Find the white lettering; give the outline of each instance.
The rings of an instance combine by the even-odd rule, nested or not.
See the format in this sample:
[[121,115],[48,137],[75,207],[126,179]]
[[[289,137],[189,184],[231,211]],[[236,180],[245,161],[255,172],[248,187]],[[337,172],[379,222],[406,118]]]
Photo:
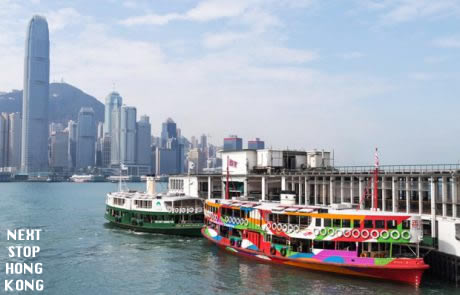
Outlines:
[[[25,258],[35,257],[40,251],[40,247],[38,246],[22,246],[18,245],[16,246],[12,246],[8,247],[9,253],[9,257],[27,257]],[[13,250],[16,249],[16,251]]]
[[5,284],[4,291],[8,292],[9,291],[14,291],[12,287],[11,289],[11,286],[10,286],[13,281],[14,280],[5,280]]
[[17,230],[13,230],[15,231],[7,230],[7,240],[11,240],[9,239],[16,240],[40,240],[40,233],[43,229],[21,229]]

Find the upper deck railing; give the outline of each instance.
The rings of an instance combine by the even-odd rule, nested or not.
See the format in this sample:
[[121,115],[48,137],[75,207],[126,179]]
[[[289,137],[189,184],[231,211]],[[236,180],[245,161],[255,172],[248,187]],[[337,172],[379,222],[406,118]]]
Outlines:
[[[417,165],[383,165],[379,166],[379,173],[387,173],[391,174],[406,173],[446,173],[460,171],[460,164],[421,164]],[[340,173],[371,173],[375,170],[375,166],[340,166],[332,168]]]

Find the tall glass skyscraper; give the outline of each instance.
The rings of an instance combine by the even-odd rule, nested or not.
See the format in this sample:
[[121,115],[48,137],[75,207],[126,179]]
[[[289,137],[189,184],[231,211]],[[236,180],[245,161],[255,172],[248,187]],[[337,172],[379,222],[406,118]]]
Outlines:
[[34,16],[30,21],[28,25],[25,47],[24,81],[22,127],[22,142],[21,165],[23,172],[27,173],[42,172],[48,171],[48,115],[49,93],[49,74],[50,70],[49,49],[49,34],[47,21],[44,17],[38,16]]
[[77,132],[76,162],[76,169],[85,169],[89,167],[93,167],[95,163],[95,154],[96,132],[96,126],[93,109],[90,107],[82,107],[78,115]]
[[121,163],[126,164],[136,164],[136,119],[137,113],[135,107],[126,106],[122,106],[121,113],[121,122],[120,147]]
[[120,149],[121,145],[120,141],[121,131],[121,109],[123,100],[119,93],[115,92],[111,92],[106,98],[105,103],[105,110],[104,133],[104,137],[111,138],[104,141],[110,144],[110,164],[116,166],[120,165]]

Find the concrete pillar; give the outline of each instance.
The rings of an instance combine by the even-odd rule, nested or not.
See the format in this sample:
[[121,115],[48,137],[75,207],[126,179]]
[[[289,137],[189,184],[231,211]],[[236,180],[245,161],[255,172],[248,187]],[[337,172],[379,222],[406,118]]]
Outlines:
[[431,223],[432,231],[431,229],[432,235],[432,237],[437,237],[436,228],[436,202],[435,204],[436,196],[436,182],[433,176],[430,179],[431,200]]
[[392,178],[392,212],[395,213],[398,211],[398,178],[394,176]]
[[302,185],[302,181],[300,175],[298,180],[299,190],[299,203],[301,206],[302,202],[303,194]]
[[318,177],[315,176],[314,179],[314,189],[315,189],[314,193],[315,205],[319,205],[319,184]]
[[419,177],[418,180],[418,197],[419,213],[420,215],[423,214],[423,181],[422,177]]
[[456,218],[457,216],[457,209],[458,195],[457,197],[458,191],[457,176],[453,175],[452,178],[452,190],[451,188],[452,193],[453,211],[453,217]]
[[447,203],[446,205],[447,199],[447,187],[448,183],[447,181],[447,177],[443,176],[442,179],[442,215],[444,218],[447,214]]
[[406,177],[406,187],[405,185],[406,193],[406,212],[409,213],[410,213],[410,203],[411,187],[410,188],[411,181],[409,177]]
[[387,198],[386,183],[385,178],[386,177],[382,176],[382,211],[386,211],[386,196]]
[[343,204],[344,202],[345,192],[344,194],[345,189],[344,186],[345,182],[345,178],[343,177],[341,177],[340,182],[340,203]]
[[322,191],[323,199],[322,197],[323,205],[326,206],[327,204],[327,189],[325,177],[323,177],[322,186]]
[[212,183],[212,181],[211,176],[208,176],[208,199],[211,199]]
[[262,201],[265,201],[266,199],[266,177],[264,176],[262,176],[261,183],[261,195]]
[[247,196],[249,195],[248,190],[248,180],[246,177],[243,182],[244,186],[243,191],[244,189],[243,196]]
[[309,205],[311,204],[310,199],[310,194],[309,189],[310,191],[309,184],[310,186],[307,175],[305,178],[305,188],[304,186],[305,192],[305,205]]
[[291,191],[293,191],[294,193],[295,189],[295,181],[293,176],[291,179]]
[[359,207],[360,209],[364,209],[364,179],[363,177],[359,177]]
[[284,176],[282,176],[281,181],[281,190],[286,190],[286,177]]
[[335,177],[330,177],[329,192],[331,193],[329,194],[330,200],[330,204],[332,204],[334,203],[335,195]]
[[225,199],[226,195],[225,197],[226,191],[226,185],[225,187],[226,183],[225,185],[226,180],[222,179],[221,184],[221,198],[224,199]]
[[350,178],[350,201],[353,206],[354,203],[354,178],[352,175]]

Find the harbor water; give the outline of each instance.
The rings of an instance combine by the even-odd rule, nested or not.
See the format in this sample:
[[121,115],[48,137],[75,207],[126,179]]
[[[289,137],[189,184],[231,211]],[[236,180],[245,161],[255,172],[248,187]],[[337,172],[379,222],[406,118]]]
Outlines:
[[[0,256],[1,290],[4,291],[5,262],[38,262],[43,264],[43,274],[8,275],[6,279],[43,279],[45,294],[250,294],[460,294],[460,289],[439,279],[425,277],[420,288],[400,284],[303,270],[280,265],[266,264],[232,255],[218,249],[204,239],[139,233],[116,228],[106,223],[104,217],[106,192],[117,190],[117,185],[109,183],[0,183]],[[40,241],[7,241],[6,231],[20,228],[42,228]],[[42,251],[34,258],[9,258],[7,247],[14,245],[38,245]],[[129,184],[130,189],[144,190],[145,183]]]

